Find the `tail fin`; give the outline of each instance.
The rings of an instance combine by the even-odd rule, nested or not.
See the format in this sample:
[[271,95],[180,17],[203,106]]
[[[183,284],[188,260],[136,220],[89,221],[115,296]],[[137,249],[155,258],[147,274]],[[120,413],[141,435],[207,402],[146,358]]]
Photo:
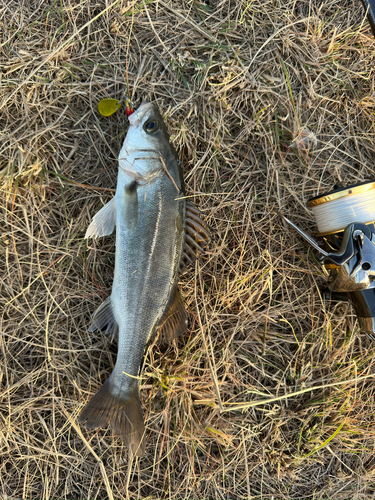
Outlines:
[[90,429],[99,428],[103,428],[110,424],[115,434],[121,438],[125,445],[128,445],[133,453],[140,457],[144,455],[144,442],[143,437],[144,429],[144,425],[139,396],[138,384],[132,386],[126,394],[116,394],[116,391],[111,391],[111,379],[109,378],[83,409],[78,419],[80,423],[85,422],[86,427]]

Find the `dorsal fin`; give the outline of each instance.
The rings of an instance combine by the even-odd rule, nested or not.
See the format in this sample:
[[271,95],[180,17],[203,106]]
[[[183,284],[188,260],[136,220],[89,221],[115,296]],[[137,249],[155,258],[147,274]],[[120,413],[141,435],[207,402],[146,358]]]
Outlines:
[[180,267],[180,272],[184,272],[185,268],[190,264],[201,254],[205,255],[205,248],[213,238],[211,229],[200,217],[201,212],[199,210],[194,204],[188,201],[186,204],[186,224],[185,245],[183,253],[182,260]]
[[165,312],[161,320],[159,328],[160,336],[164,341],[171,341],[184,333],[187,328],[187,319],[185,307],[178,286],[176,285],[173,293],[173,297],[170,305]]

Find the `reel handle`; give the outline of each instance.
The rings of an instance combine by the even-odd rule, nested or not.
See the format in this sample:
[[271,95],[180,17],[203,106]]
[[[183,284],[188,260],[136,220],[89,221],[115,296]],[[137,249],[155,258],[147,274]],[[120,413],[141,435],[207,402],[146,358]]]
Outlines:
[[341,266],[348,262],[351,258],[359,252],[360,248],[358,238],[363,238],[364,235],[371,241],[371,233],[368,227],[364,224],[357,223],[353,223],[346,228],[344,232],[343,237],[339,251],[334,253],[328,253],[324,258],[329,260],[337,266]]
[[367,13],[368,20],[371,26],[373,33],[375,37],[375,0],[362,0],[362,3]]

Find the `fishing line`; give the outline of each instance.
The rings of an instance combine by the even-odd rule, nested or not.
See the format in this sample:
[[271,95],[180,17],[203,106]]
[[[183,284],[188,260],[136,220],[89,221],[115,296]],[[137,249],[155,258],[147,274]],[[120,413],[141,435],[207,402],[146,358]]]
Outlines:
[[[132,16],[131,21],[130,30],[127,42],[126,57],[126,74],[127,94],[127,99],[126,103],[127,109],[130,107],[129,102],[132,98],[130,94],[129,78],[128,67],[129,59],[130,43],[132,35],[134,22],[134,8],[132,11]],[[133,95],[134,97],[135,88],[133,91]]]
[[[351,223],[356,222],[368,224],[375,221],[375,183],[370,182],[339,189],[325,195],[319,196],[312,199],[307,202],[307,206],[312,209],[320,235],[327,234],[342,230]],[[375,37],[375,0],[362,0],[372,30]],[[333,140],[345,130],[363,113],[365,106],[362,108],[349,123],[330,139],[317,155],[309,167],[309,172],[323,151],[325,151]],[[371,93],[370,100],[374,97],[375,91]]]
[[[353,123],[360,115],[365,109],[365,105],[350,122],[332,137],[319,152],[316,156],[311,164],[310,163],[309,170],[310,170],[322,152],[326,150],[331,142],[337,137]],[[375,95],[375,91],[370,95],[370,99],[372,99]]]
[[[375,0],[361,0],[365,8],[371,28],[375,38]],[[309,167],[309,171],[310,170],[320,155],[337,136],[339,135],[353,123],[364,110],[365,108],[364,106],[355,117],[344,127],[328,141],[321,151],[317,155]],[[371,94],[370,99],[374,97],[375,91]]]

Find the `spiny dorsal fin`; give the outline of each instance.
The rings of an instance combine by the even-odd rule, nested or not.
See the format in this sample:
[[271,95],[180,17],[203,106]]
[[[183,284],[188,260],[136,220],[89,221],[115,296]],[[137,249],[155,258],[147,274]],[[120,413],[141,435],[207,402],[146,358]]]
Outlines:
[[161,338],[166,341],[171,341],[181,335],[186,331],[187,327],[187,319],[185,307],[177,284],[174,291],[172,302],[164,314],[161,320],[159,330]]
[[112,333],[114,338],[118,339],[118,325],[114,317],[111,301],[111,296],[109,296],[98,308],[93,315],[93,321],[88,330],[90,333],[99,330],[103,330],[106,326],[105,335]]
[[213,238],[211,234],[212,232],[211,228],[200,217],[201,212],[199,210],[192,202],[186,202],[186,224],[185,245],[183,253],[182,260],[180,267],[180,272],[183,272],[187,266],[193,262],[200,254],[205,254],[205,248]]

